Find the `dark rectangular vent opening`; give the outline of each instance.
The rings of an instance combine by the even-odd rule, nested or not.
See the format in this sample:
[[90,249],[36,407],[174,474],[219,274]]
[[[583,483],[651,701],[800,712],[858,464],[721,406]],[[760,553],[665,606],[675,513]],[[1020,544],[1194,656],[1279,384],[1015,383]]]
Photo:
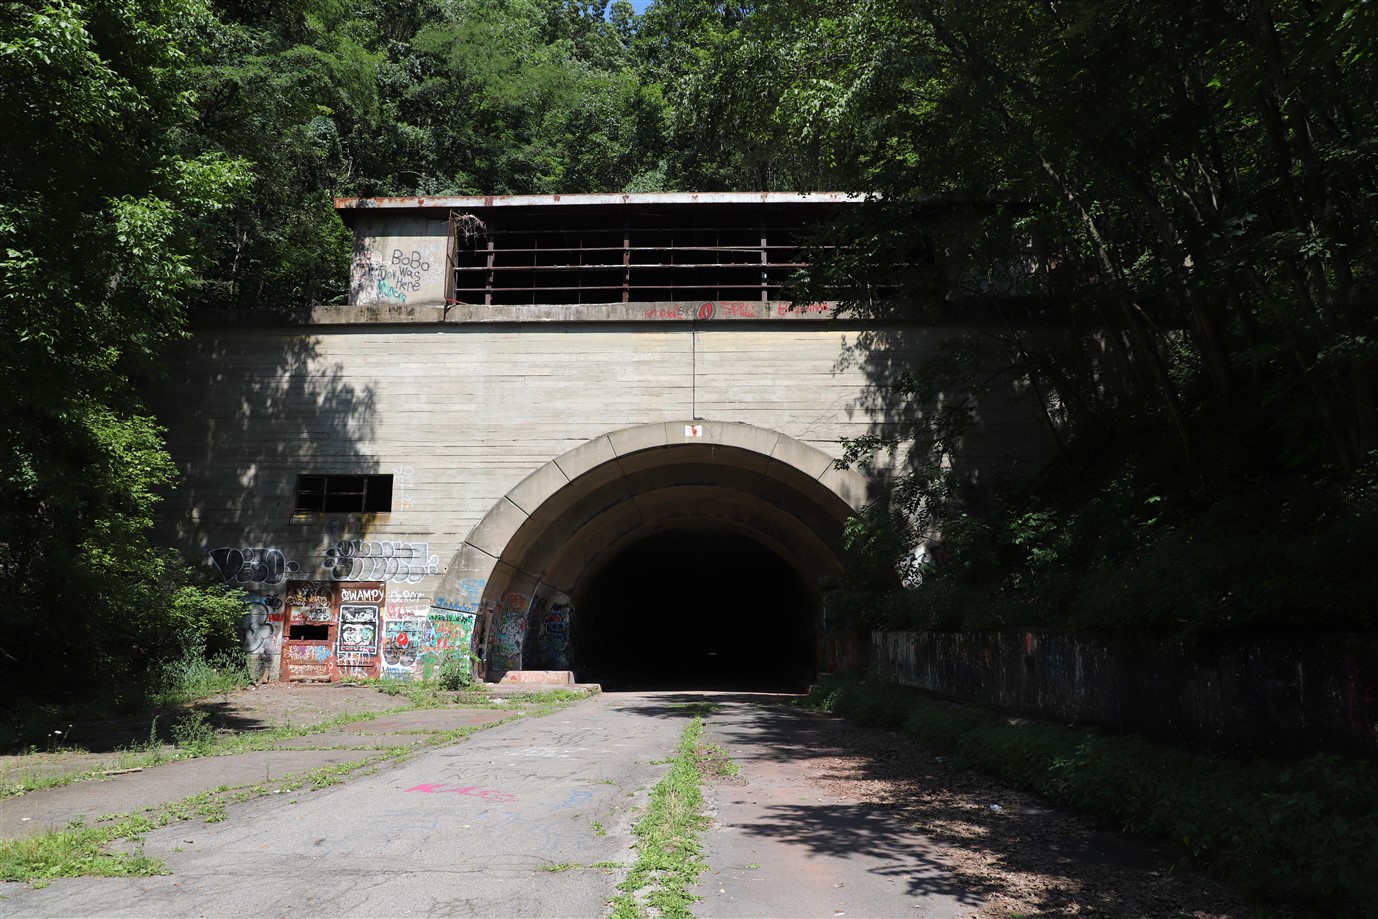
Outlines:
[[298,512],[318,512],[371,513],[390,512],[392,503],[393,475],[326,475],[304,474],[298,475],[294,510]]

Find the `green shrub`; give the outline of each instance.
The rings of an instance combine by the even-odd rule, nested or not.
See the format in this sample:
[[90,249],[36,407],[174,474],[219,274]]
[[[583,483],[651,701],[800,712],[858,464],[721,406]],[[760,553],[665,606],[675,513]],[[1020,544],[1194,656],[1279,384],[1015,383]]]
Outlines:
[[453,654],[445,657],[442,661],[437,674],[437,683],[442,690],[453,691],[462,690],[470,686],[475,682],[472,663],[468,656],[460,654]]
[[191,711],[178,720],[172,727],[173,739],[179,751],[189,756],[201,756],[209,752],[214,743],[215,735],[214,729],[207,721],[207,713],[199,711]]

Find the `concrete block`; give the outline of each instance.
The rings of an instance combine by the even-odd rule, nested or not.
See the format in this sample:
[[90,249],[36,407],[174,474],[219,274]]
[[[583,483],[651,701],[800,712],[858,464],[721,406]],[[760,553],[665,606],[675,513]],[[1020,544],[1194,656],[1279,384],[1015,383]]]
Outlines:
[[875,497],[872,493],[872,487],[863,476],[851,469],[840,469],[833,467],[826,470],[816,480],[835,495],[851,509],[857,512]]
[[614,460],[618,455],[607,436],[599,436],[558,457],[554,461],[570,482],[599,466]]
[[741,423],[714,422],[714,442],[727,446],[736,447],[749,452],[766,456],[772,456],[781,437],[780,432]]
[[505,497],[528,514],[532,514],[545,501],[570,482],[557,463],[548,462],[527,477]]
[[527,519],[529,515],[514,503],[504,498],[499,500],[471,532],[465,541],[496,558],[501,557],[511,537]]
[[833,460],[822,452],[800,441],[781,437],[777,442],[771,454],[773,458],[804,473],[810,478],[816,479],[832,466]]
[[[636,426],[612,432],[608,435],[608,439],[617,455],[622,456],[679,442],[683,439],[683,426],[662,423]],[[677,427],[680,437],[672,441],[670,427]]]

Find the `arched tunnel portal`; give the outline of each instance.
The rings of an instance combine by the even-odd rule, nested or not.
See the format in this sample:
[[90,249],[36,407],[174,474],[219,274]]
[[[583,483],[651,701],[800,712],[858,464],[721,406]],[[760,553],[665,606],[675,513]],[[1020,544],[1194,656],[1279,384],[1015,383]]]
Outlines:
[[867,482],[854,472],[835,469],[827,454],[780,433],[742,424],[692,422],[631,428],[599,437],[546,464],[503,498],[471,533],[445,575],[437,603],[455,608],[445,597],[482,595],[475,609],[486,624],[481,641],[489,680],[511,671],[574,670],[579,680],[601,682],[608,687],[785,689],[805,685],[817,672],[824,640],[823,594],[841,570],[838,552],[843,523],[867,498]]

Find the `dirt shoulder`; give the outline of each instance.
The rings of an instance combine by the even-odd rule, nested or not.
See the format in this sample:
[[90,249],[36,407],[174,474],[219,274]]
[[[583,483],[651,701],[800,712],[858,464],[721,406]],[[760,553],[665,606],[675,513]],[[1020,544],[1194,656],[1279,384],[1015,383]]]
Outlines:
[[1182,866],[1181,853],[1113,833],[967,767],[958,758],[929,748],[911,735],[859,726],[832,716],[820,716],[829,724],[830,750],[810,763],[810,782],[826,796],[870,805],[904,827],[915,829],[945,847],[946,862],[962,886],[983,898],[985,905],[971,915],[984,918],[1079,916],[1220,919],[1279,916],[1297,919],[1311,915],[1307,911],[1251,902],[1229,888]]

